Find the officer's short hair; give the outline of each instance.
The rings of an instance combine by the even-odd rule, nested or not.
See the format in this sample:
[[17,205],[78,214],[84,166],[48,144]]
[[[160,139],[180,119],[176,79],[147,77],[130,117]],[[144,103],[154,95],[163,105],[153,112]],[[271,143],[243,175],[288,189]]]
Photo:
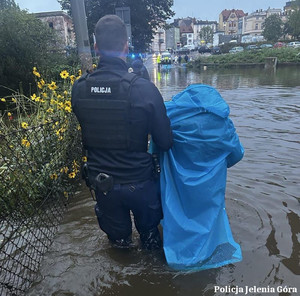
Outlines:
[[100,55],[120,56],[123,50],[125,45],[128,40],[126,27],[124,23],[118,16],[114,15],[107,15],[101,18],[100,18],[96,25],[95,30],[95,36],[98,49]]

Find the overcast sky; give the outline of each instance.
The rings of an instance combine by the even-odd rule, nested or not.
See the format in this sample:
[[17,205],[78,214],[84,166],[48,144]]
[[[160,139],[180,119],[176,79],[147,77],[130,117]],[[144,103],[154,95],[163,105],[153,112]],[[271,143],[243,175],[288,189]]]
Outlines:
[[[175,18],[180,17],[186,17],[188,16],[195,17],[202,20],[214,20],[218,21],[218,17],[222,10],[227,9],[241,9],[246,13],[250,13],[258,9],[267,9],[268,7],[275,8],[280,8],[282,9],[287,1],[285,0],[174,0],[174,4],[173,9],[176,13]],[[15,0],[19,5],[23,9],[28,9],[29,12],[40,12],[55,11],[60,10],[60,6],[57,0]]]

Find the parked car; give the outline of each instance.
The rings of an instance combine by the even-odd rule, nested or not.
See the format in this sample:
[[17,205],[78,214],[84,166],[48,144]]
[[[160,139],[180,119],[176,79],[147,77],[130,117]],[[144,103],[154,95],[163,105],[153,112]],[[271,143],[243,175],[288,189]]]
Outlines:
[[294,47],[295,48],[300,47],[300,42],[298,41],[293,42],[288,43],[288,45],[286,46],[290,47]]
[[183,48],[183,47],[179,49],[178,49],[176,53],[179,55],[181,55],[190,54],[190,50],[187,48]]
[[240,46],[236,46],[238,47],[233,47],[230,51],[229,49],[229,53],[236,53],[244,51],[244,48]]
[[217,46],[214,46],[211,51],[211,54],[215,55],[220,54],[221,54],[221,48]]
[[211,49],[209,47],[205,46],[201,46],[198,48],[198,52],[201,53],[207,53],[211,52]]
[[282,42],[276,42],[273,47],[275,48],[279,48],[287,46],[286,45],[286,44]]
[[246,45],[246,50],[257,50],[260,48],[256,45],[248,45],[247,47]]
[[261,44],[260,47],[262,49],[267,48],[271,48],[274,46],[271,44]]

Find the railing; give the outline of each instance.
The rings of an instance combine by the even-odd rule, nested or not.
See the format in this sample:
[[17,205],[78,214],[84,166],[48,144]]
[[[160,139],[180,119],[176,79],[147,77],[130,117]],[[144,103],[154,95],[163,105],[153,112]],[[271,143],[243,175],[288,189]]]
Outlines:
[[74,192],[75,186],[74,180],[79,172],[79,158],[81,154],[79,129],[74,117],[70,116],[60,120],[56,120],[30,128],[25,128],[0,135],[0,295],[23,295],[33,282],[43,256],[50,245],[65,211],[69,198]]

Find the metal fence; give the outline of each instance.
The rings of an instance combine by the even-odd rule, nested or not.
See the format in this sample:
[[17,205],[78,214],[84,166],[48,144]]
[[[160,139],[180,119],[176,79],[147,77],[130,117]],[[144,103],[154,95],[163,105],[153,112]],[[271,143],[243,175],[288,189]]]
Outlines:
[[80,141],[80,135],[75,119],[71,117],[60,120],[56,120],[30,128],[14,129],[10,132],[0,135],[0,295],[23,295],[33,282],[43,256],[50,245],[65,211],[69,197],[74,193],[76,177],[79,173],[79,158],[81,154]]

